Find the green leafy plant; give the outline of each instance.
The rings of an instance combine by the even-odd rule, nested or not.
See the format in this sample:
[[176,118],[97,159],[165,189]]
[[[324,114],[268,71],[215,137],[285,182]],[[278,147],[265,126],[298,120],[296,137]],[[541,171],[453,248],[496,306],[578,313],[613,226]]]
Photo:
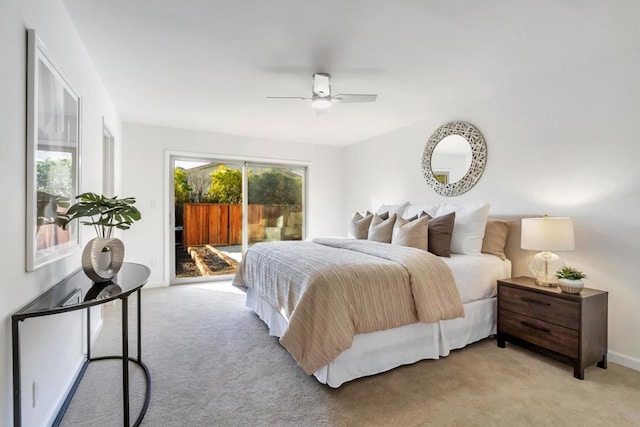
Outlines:
[[575,280],[579,280],[588,277],[583,272],[567,266],[564,266],[556,272],[555,277],[559,279]]
[[95,193],[87,192],[75,197],[80,200],[70,207],[65,214],[59,216],[58,221],[61,226],[66,229],[69,223],[75,219],[84,218],[90,218],[90,220],[81,221],[81,224],[94,226],[97,236],[106,239],[111,238],[113,228],[117,228],[123,230],[129,229],[132,223],[141,219],[141,214],[137,208],[132,205],[137,201],[132,197],[118,199],[117,196],[109,198]]

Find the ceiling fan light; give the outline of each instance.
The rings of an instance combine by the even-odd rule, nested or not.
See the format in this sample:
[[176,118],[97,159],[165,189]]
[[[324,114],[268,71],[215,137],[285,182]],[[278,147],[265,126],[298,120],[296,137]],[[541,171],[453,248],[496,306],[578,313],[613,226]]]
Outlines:
[[330,98],[317,97],[317,98],[312,99],[311,104],[313,108],[318,109],[326,109],[330,107],[331,103],[331,102]]

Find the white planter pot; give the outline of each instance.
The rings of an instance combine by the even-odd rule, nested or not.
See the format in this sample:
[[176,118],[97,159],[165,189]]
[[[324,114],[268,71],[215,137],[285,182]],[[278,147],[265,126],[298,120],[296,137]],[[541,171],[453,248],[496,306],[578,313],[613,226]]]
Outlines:
[[563,292],[571,294],[578,294],[584,289],[584,284],[582,280],[581,280],[558,279],[558,285]]

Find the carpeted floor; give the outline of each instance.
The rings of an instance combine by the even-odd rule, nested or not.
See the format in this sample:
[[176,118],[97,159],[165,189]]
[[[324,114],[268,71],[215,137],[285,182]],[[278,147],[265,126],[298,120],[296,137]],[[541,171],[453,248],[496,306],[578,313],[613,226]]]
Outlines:
[[[338,389],[331,389],[303,373],[274,337],[269,336],[265,325],[244,306],[244,296],[227,284],[186,285],[143,290],[143,359],[150,369],[152,377],[152,398],[142,426],[335,426],[388,425],[417,426],[640,426],[640,372],[609,363],[609,369],[587,368],[584,381],[573,379],[572,368],[509,344],[506,349],[496,348],[495,340],[487,339],[454,352],[446,358],[425,361],[345,384]],[[117,360],[91,363],[63,422],[62,426],[122,426],[121,365]],[[119,304],[106,306],[104,328],[95,346],[94,356],[120,352]],[[132,420],[141,406],[142,374],[132,366]],[[135,334],[129,346],[134,353]]]

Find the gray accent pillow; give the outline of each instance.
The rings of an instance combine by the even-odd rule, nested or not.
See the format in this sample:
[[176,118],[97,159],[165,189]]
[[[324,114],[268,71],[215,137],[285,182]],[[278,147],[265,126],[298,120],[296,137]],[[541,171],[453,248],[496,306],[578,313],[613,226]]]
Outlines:
[[393,235],[393,229],[396,219],[396,215],[392,214],[389,218],[385,220],[376,214],[374,214],[369,227],[368,234],[368,240],[376,241],[386,243],[391,243],[392,233]]
[[367,239],[369,230],[369,227],[374,215],[369,213],[365,217],[357,211],[353,216],[349,225],[349,232],[354,238],[359,239]]
[[[382,218],[384,220],[388,219],[389,217],[389,212],[387,211],[388,212],[376,213],[376,214]],[[366,211],[367,216],[368,215],[373,213],[369,211]]]
[[400,217],[397,218],[393,229],[392,244],[417,248],[426,251],[428,250],[428,236],[429,216],[425,216],[412,220],[406,220]]

